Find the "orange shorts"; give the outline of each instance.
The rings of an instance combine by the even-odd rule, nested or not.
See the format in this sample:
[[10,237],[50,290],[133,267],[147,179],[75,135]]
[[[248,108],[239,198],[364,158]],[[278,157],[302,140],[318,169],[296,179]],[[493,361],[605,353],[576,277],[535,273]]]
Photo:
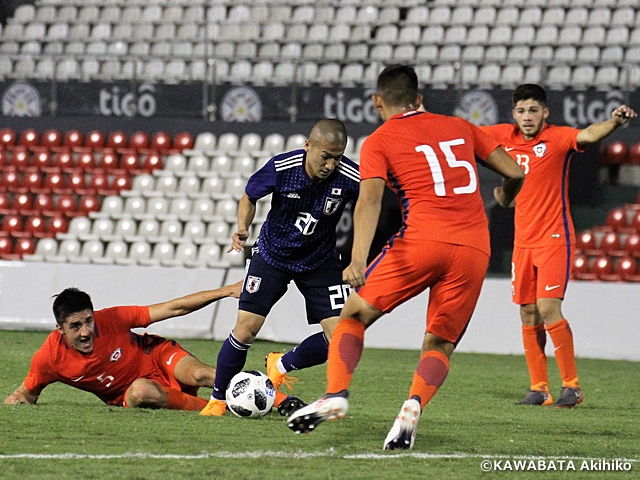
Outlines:
[[[197,396],[198,391],[198,387],[184,385],[177,380],[174,375],[175,367],[179,360],[192,355],[181,347],[176,341],[170,340],[154,335],[143,335],[145,343],[144,347],[150,358],[152,367],[150,372],[139,378],[144,378],[155,381],[164,387],[176,389],[193,396]],[[112,402],[107,402],[112,405],[122,405],[126,407],[125,399],[126,395],[126,390],[123,395]]]
[[538,298],[564,298],[565,293],[568,282],[575,249],[573,245],[567,246],[562,245],[531,248],[514,247],[512,258],[512,294],[513,302],[519,305],[535,304]]
[[387,245],[380,254],[369,266],[366,273],[366,285],[359,289],[358,296],[385,313],[391,312],[394,308],[430,288],[427,314],[426,331],[446,340],[457,344],[461,338],[476,306],[488,265],[489,256],[476,248],[434,241],[412,240],[394,237],[391,246]]

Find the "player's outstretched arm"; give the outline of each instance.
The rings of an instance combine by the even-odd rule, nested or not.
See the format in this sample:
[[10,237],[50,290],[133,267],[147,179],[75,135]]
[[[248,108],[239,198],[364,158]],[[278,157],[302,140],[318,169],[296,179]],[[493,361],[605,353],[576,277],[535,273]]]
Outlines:
[[633,118],[637,117],[637,113],[632,109],[624,105],[622,105],[613,111],[610,119],[603,122],[595,123],[584,129],[579,132],[576,138],[577,143],[584,146],[598,142],[605,138],[618,128],[621,126],[625,125]]
[[485,162],[488,167],[503,177],[503,185],[494,189],[494,197],[502,207],[511,208],[515,207],[515,199],[524,182],[525,175],[521,167],[499,146],[488,156]]
[[375,233],[381,209],[381,204],[385,183],[381,177],[361,180],[359,193],[354,212],[354,234],[351,263],[343,272],[343,280],[354,288],[362,286],[365,282],[364,273],[366,269],[366,262]]
[[36,404],[40,394],[35,392],[28,390],[25,386],[23,382],[12,394],[5,398],[4,403],[9,405],[26,404]]
[[256,206],[251,200],[245,192],[239,202],[238,209],[238,230],[233,235],[232,240],[232,244],[227,253],[234,251],[242,251],[249,236],[249,228],[251,225],[255,216]]
[[162,320],[185,315],[198,310],[220,299],[229,297],[238,298],[244,281],[242,280],[234,284],[221,287],[217,289],[203,291],[195,293],[166,302],[155,304],[149,306],[150,323],[154,323]]

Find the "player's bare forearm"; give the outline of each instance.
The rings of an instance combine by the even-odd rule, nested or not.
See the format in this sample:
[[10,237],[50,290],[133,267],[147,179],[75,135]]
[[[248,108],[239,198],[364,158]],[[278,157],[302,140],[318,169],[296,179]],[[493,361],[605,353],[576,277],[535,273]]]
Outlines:
[[521,167],[499,146],[486,158],[486,165],[492,170],[499,174],[503,177],[503,186],[494,188],[494,196],[500,205],[507,208],[515,206],[515,198],[524,183],[525,174]]
[[352,251],[352,258],[351,263],[343,273],[343,280],[355,288],[364,285],[364,272],[366,268],[366,262],[375,233],[381,209],[381,203],[384,190],[384,180],[377,178],[363,180],[360,185],[360,191],[354,212],[354,237]]
[[234,234],[232,238],[232,244],[227,253],[234,251],[242,251],[249,235],[249,228],[251,225],[255,216],[256,206],[245,193],[240,200],[238,207],[238,229]]
[[622,105],[613,111],[611,118],[603,122],[595,123],[584,129],[579,132],[576,138],[578,144],[583,145],[587,145],[599,142],[608,136],[619,127],[625,125],[633,118],[637,117],[637,113],[632,109],[624,105]]
[[149,312],[152,323],[171,318],[185,315],[198,310],[218,300],[229,297],[238,298],[241,290],[243,281],[240,281],[234,284],[221,287],[217,289],[203,291],[195,293],[166,302],[149,306]]
[[36,404],[40,394],[35,392],[28,390],[25,386],[23,382],[12,394],[5,398],[4,403],[9,405],[26,404]]

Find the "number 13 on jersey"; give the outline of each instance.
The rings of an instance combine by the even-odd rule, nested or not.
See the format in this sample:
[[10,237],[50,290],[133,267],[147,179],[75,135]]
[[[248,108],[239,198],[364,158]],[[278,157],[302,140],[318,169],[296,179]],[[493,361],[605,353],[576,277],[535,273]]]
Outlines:
[[[469,177],[469,182],[467,186],[453,188],[453,194],[468,194],[477,191],[477,176],[472,164],[467,161],[457,159],[451,148],[452,146],[463,145],[465,142],[463,138],[453,140],[444,142],[439,142],[439,147],[442,152],[449,167],[454,168],[464,168],[468,171]],[[434,189],[437,196],[446,196],[445,180],[441,166],[435,151],[430,145],[425,145],[416,146],[415,150],[424,154],[431,171],[434,183]]]

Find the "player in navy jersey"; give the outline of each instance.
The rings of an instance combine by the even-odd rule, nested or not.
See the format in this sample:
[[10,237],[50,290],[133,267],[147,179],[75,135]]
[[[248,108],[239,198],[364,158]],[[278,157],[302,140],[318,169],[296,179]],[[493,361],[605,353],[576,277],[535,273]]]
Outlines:
[[277,155],[250,178],[238,208],[238,231],[234,234],[231,250],[242,251],[256,212],[256,202],[271,193],[271,207],[252,252],[239,303],[237,323],[219,352],[213,392],[209,403],[200,415],[221,416],[226,410],[225,391],[232,377],[243,369],[249,349],[274,304],[284,295],[292,280],[305,298],[308,324],[321,324],[323,330],[306,338],[300,345],[285,354],[274,352],[267,356],[267,373],[276,387],[276,405],[284,416],[304,404],[294,397],[289,397],[277,390],[283,382],[290,386],[289,371],[326,363],[329,339],[350,289],[342,280],[342,270],[336,246],[336,228],[346,204],[357,199],[359,183],[358,165],[343,156],[348,136],[343,122],[335,119],[322,119],[314,125],[303,149]]

